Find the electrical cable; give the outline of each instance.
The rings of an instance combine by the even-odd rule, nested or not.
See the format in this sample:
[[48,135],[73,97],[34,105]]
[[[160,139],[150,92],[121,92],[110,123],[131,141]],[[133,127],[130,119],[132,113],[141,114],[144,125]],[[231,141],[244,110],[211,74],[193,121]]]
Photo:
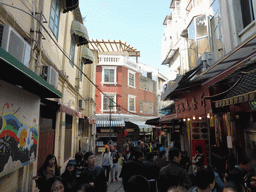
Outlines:
[[53,42],[57,47],[71,63],[86,77],[88,81],[106,97],[113,102],[116,106],[117,107],[119,107],[125,111],[134,115],[136,115],[141,116],[141,115],[130,111],[124,108],[120,105],[119,105],[112,99],[100,89],[98,87],[81,69],[70,59],[68,55],[60,46],[55,40],[49,32],[40,21],[39,19],[38,19],[30,13],[23,10],[17,7],[4,3],[0,2],[0,5],[5,5],[23,12],[28,15],[35,19],[44,30]]

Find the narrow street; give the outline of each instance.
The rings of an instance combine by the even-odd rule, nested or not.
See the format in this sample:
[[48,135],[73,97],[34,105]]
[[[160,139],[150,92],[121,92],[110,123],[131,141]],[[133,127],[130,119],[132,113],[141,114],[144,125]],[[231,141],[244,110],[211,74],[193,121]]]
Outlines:
[[[122,184],[122,178],[118,178],[118,182],[115,181],[112,183],[111,184],[109,180],[108,188],[107,192],[124,192]],[[95,156],[96,158],[96,165],[99,165],[100,163],[100,161],[101,155],[97,155]],[[119,165],[119,175],[120,173],[122,168],[123,167]]]

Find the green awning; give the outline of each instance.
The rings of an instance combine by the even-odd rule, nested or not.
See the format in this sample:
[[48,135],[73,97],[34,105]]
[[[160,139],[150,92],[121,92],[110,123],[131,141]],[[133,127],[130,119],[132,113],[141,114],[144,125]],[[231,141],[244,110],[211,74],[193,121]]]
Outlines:
[[79,0],[65,0],[65,7],[63,13],[65,13],[69,11],[71,11],[75,9],[79,6]]
[[76,35],[74,36],[78,38],[75,38],[77,42],[77,46],[84,45],[88,44],[89,40],[89,38],[87,30],[85,26],[81,23],[75,20],[72,21],[71,30],[71,34],[74,35]]
[[93,63],[93,54],[91,50],[85,47],[83,47],[82,50],[82,59],[85,64],[89,64]]
[[0,47],[0,64],[2,69],[0,71],[0,79],[6,82],[14,85],[19,86],[23,89],[28,91],[41,97],[42,98],[60,98],[62,97],[62,93],[55,88],[23,64],[10,54]]

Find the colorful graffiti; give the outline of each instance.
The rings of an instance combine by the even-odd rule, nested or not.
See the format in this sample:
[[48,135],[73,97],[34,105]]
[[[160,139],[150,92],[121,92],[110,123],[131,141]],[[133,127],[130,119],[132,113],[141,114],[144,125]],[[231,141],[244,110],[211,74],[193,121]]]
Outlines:
[[[36,119],[31,120],[22,113],[19,114],[20,106],[15,108],[14,104],[6,103],[2,106],[2,111],[0,114],[0,160],[1,158],[0,165],[0,176],[1,176],[16,170],[19,168],[28,164],[31,162],[35,161],[36,157],[37,148],[38,140],[38,130],[37,126],[38,126]],[[27,125],[27,122],[31,122],[32,121],[31,125]]]

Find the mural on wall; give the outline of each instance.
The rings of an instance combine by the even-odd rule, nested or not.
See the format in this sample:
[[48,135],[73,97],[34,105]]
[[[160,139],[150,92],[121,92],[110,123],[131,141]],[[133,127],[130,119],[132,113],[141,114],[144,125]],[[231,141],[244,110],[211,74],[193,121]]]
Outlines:
[[38,127],[39,105],[39,97],[26,93],[24,96],[24,91],[18,90],[16,87],[5,89],[7,85],[0,80],[0,89],[1,87],[0,96],[0,160],[0,177],[14,171],[36,160],[37,147],[38,141]]

